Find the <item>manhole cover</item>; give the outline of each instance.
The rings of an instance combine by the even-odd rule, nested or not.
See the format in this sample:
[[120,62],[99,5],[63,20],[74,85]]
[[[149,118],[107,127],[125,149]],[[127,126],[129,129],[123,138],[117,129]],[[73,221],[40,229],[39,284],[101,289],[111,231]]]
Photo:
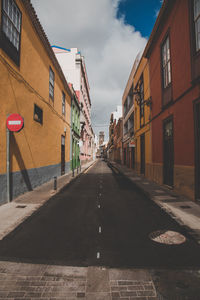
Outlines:
[[171,245],[176,244],[181,244],[185,242],[186,240],[186,239],[183,235],[179,233],[174,231],[159,230],[154,232],[153,232],[149,235],[150,239],[154,241],[159,243]]

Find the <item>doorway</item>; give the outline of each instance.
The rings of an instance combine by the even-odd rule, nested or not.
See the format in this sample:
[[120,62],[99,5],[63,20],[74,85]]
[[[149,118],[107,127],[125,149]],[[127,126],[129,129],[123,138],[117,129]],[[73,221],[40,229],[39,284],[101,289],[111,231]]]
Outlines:
[[197,104],[196,102],[194,108],[195,120],[195,197],[196,201],[200,201],[200,101],[199,100]]
[[145,175],[145,134],[142,134],[140,137],[140,148],[141,162],[140,169],[140,173]]
[[65,173],[65,136],[61,135],[61,175],[64,175]]
[[174,153],[173,134],[173,118],[171,117],[167,119],[166,119],[163,124],[163,183],[169,186],[173,186],[174,182]]
[[135,147],[132,147],[131,150],[131,157],[132,167],[134,170],[135,166]]

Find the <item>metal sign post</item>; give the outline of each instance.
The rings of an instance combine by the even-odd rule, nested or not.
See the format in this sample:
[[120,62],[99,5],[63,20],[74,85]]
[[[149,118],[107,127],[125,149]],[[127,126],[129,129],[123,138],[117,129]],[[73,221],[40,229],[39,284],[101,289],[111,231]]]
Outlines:
[[7,127],[6,132],[7,130],[7,145],[6,149],[7,149],[6,151],[7,155],[6,160],[7,158],[7,202],[10,202],[10,131]]
[[7,158],[6,156],[7,170],[7,202],[9,202],[11,201],[10,192],[11,188],[10,183],[10,139],[11,133],[9,132],[18,132],[22,129],[24,125],[24,121],[21,115],[17,114],[9,114],[6,121],[6,131],[7,143],[6,150]]

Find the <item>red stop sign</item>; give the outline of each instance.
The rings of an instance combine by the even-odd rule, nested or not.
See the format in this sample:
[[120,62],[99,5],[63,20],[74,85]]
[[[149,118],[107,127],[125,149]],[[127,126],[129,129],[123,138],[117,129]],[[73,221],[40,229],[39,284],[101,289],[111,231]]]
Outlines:
[[24,120],[23,119],[19,114],[11,114],[7,119],[6,124],[8,129],[11,131],[17,132],[21,130],[24,124]]

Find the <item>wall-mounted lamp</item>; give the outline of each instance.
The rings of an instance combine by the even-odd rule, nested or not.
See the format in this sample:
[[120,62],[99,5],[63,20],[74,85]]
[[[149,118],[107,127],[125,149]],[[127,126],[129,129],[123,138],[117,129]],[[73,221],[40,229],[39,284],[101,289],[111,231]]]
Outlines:
[[[135,98],[137,105],[138,105],[140,106],[142,102],[142,94],[140,90],[135,90],[134,88],[133,95],[135,95],[136,98]],[[152,106],[152,99],[151,97],[147,98],[149,99],[143,100],[143,104],[148,106],[148,108],[149,106],[151,110]]]

